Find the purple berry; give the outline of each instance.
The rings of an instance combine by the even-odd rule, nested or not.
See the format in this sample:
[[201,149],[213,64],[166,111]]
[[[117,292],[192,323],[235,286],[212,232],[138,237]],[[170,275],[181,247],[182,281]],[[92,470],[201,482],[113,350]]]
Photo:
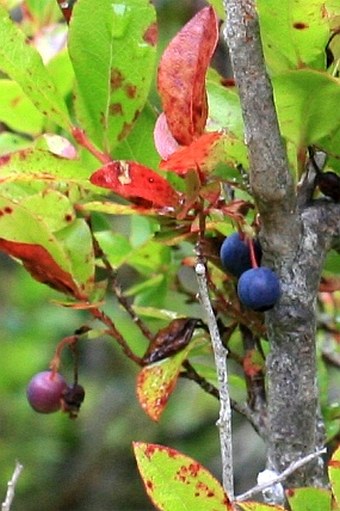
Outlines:
[[[220,250],[220,257],[223,267],[231,274],[238,278],[246,271],[253,267],[252,266],[250,252],[248,244],[246,239],[241,239],[240,234],[236,232],[226,238],[223,243]],[[262,253],[259,242],[255,240],[254,245],[255,257],[259,265]]]
[[260,267],[251,269],[242,274],[238,282],[238,286],[237,290],[240,301],[247,307],[256,311],[265,311],[271,309],[279,299],[280,295],[280,282],[276,273],[267,267]]
[[40,413],[52,413],[58,411],[61,407],[61,401],[62,395],[67,386],[66,382],[60,374],[50,371],[45,371],[38,373],[32,378],[27,387],[27,399],[33,409]]

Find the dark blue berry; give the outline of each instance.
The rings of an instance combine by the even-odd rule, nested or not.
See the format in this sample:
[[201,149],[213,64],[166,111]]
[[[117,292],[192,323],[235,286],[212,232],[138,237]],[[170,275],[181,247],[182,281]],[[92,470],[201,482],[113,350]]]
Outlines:
[[[220,257],[223,267],[230,273],[236,277],[240,277],[244,272],[252,268],[249,246],[246,239],[241,239],[240,234],[236,232],[226,238],[223,243],[220,250]],[[260,262],[261,256],[262,254],[260,245],[258,241],[254,241],[254,247],[255,255],[258,265]]]
[[63,393],[67,387],[66,381],[64,379],[60,374],[50,371],[44,371],[36,374],[30,381],[27,388],[27,397],[28,401],[34,410],[41,413],[52,413],[58,411],[61,407],[61,400]]
[[256,311],[265,311],[271,309],[279,299],[280,295],[280,283],[277,274],[268,267],[260,267],[251,269],[242,274],[238,282],[238,286],[237,290],[240,301],[247,307]]

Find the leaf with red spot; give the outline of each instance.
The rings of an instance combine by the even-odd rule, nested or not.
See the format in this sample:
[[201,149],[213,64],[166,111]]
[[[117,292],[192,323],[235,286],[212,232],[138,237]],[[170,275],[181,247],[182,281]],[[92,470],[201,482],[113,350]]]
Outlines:
[[137,383],[136,390],[139,401],[142,407],[152,420],[158,421],[167,404],[168,400],[174,389],[177,383],[178,376],[184,361],[193,347],[195,343],[193,341],[171,358],[166,358],[151,365],[144,367],[139,373],[137,377]]
[[138,468],[144,483],[146,491],[154,505],[161,511],[205,511],[209,510],[220,511],[232,511],[233,508],[220,483],[215,479],[211,473],[198,462],[174,449],[160,445],[140,442],[134,442],[133,446]]
[[212,7],[206,7],[199,11],[182,29],[171,41],[162,56],[158,71],[158,90],[161,97],[164,110],[169,128],[175,139],[182,145],[189,145],[192,141],[203,133],[206,123],[208,110],[206,93],[205,76],[217,43],[219,34],[217,17]]
[[114,147],[128,135],[145,104],[153,76],[156,53],[157,31],[155,8],[149,0],[102,0],[94,4],[93,0],[76,0],[69,26],[69,41],[68,46],[76,80],[75,107],[77,119],[89,138],[103,151],[110,153]]
[[333,454],[331,459],[328,465],[328,473],[330,482],[331,482],[333,494],[338,507],[340,508],[340,447],[339,445]]
[[[70,121],[66,104],[44,64],[40,55],[31,43],[26,38],[26,34],[19,28],[17,24],[10,19],[8,12],[1,1],[0,6],[0,70],[17,83],[38,111],[45,116],[48,120],[53,122],[67,130],[69,129]],[[1,101],[5,100],[1,95]],[[36,118],[37,113],[33,114]]]
[[125,161],[112,161],[95,172],[90,179],[91,183],[101,187],[109,189],[121,196],[132,201],[141,200],[155,206],[173,208],[177,206],[179,201],[179,195],[164,178],[149,168],[135,162]]
[[[24,200],[23,205],[4,197],[0,197],[0,250],[17,259],[21,260],[23,264],[35,279],[48,285],[53,288],[82,300],[86,299],[93,287],[94,267],[94,259],[91,234],[85,221],[81,219],[75,219],[67,214],[64,222],[60,218],[59,225],[64,226],[59,230],[54,232],[56,225],[56,218],[51,222],[48,218],[45,220],[36,209],[41,206],[41,197],[37,196],[38,200]],[[59,194],[52,194],[48,203],[49,207],[61,212],[59,201]],[[77,250],[81,243],[83,251]],[[66,225],[70,219],[70,225]]]
[[[331,511],[331,504],[332,496],[330,491],[323,488],[304,487],[306,488],[295,488],[286,492],[288,500],[290,511],[308,511],[308,509],[312,510],[327,511]],[[306,502],[308,504],[306,507]]]
[[164,170],[171,170],[180,175],[184,175],[190,170],[199,168],[202,172],[207,173],[211,172],[219,162],[223,161],[225,153],[224,146],[224,137],[222,133],[214,132],[202,134],[188,146],[178,148],[167,160],[163,160],[160,165],[160,168]]

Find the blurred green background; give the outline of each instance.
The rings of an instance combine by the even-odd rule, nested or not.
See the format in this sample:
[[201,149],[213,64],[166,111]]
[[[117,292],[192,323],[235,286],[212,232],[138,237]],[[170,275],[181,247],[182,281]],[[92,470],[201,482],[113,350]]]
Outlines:
[[[59,297],[56,292],[36,282],[20,267],[2,255],[0,259],[1,324],[0,419],[0,485],[4,500],[7,482],[18,459],[24,466],[17,488],[12,510],[83,511],[98,509],[102,511],[145,511],[154,509],[145,495],[132,453],[131,444],[133,440],[147,441],[171,446],[200,461],[219,478],[220,474],[219,439],[215,423],[218,416],[218,404],[214,398],[206,394],[194,383],[181,379],[159,424],[153,423],[139,406],[135,393],[135,378],[138,370],[109,338],[81,342],[80,347],[80,383],[86,388],[86,398],[78,418],[71,421],[66,414],[59,413],[44,415],[35,413],[27,403],[25,393],[26,386],[32,375],[47,368],[57,343],[89,320],[86,313],[63,308],[52,302]],[[263,445],[246,423],[235,417],[235,433],[234,442],[237,492],[242,491],[255,482],[256,471],[263,468]],[[62,373],[72,382],[72,356],[66,349],[62,359]],[[118,321],[120,328],[129,328],[130,321],[123,314]],[[120,313],[116,307],[116,319]]]

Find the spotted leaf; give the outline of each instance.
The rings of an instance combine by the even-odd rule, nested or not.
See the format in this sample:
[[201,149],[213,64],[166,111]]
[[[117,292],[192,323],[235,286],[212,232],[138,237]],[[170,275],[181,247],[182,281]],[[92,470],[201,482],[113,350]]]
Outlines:
[[185,511],[189,510],[202,511],[212,510],[217,511],[231,511],[233,508],[220,483],[198,462],[174,449],[160,445],[134,442],[133,447],[139,470],[145,486],[146,491],[155,506],[162,511]]

